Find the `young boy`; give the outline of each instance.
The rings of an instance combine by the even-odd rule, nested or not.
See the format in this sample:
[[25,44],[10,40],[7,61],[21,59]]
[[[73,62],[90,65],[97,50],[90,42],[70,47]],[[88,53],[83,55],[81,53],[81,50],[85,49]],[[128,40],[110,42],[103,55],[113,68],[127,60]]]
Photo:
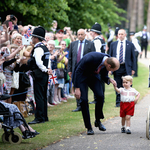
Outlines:
[[[140,93],[133,88],[131,87],[133,79],[132,76],[127,75],[127,76],[122,77],[123,83],[123,89],[122,87],[120,88],[116,88],[118,87],[114,85],[114,90],[115,88],[116,92],[120,93],[121,98],[120,107],[120,116],[122,119],[122,124],[121,133],[124,133],[131,134],[130,127],[130,120],[132,115],[133,117],[134,113],[134,107],[138,100],[140,96]],[[125,122],[126,124],[126,130],[125,127]]]

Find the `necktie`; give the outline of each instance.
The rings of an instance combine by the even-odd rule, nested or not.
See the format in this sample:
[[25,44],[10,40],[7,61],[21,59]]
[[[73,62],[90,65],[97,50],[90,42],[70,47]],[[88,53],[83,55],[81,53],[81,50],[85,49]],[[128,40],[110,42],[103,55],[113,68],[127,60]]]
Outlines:
[[80,41],[80,44],[77,56],[77,63],[80,61],[81,57],[81,53],[82,45],[82,41]]
[[123,42],[121,42],[120,51],[119,60],[120,64],[123,63]]
[[100,65],[97,70],[98,71],[95,71],[96,74],[100,74],[99,73],[101,69],[104,65]]

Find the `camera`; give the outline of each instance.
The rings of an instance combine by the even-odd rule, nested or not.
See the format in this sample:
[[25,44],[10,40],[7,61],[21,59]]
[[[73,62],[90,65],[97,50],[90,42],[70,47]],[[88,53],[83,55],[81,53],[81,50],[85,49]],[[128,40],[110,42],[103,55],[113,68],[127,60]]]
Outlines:
[[10,15],[10,21],[12,21],[16,20],[14,15]]

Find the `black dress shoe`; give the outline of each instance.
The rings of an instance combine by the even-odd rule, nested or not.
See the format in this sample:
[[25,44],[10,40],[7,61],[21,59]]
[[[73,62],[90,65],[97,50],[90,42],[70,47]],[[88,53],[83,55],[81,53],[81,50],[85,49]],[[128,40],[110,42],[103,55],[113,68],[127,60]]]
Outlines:
[[91,104],[95,104],[96,103],[95,99],[94,101],[88,103]]
[[43,121],[34,120],[28,123],[29,124],[35,124],[40,123],[44,123],[44,121]]
[[99,127],[99,130],[104,131],[106,131],[106,129],[104,125],[99,121],[100,122],[95,121],[95,127]]
[[87,131],[87,135],[94,135],[94,131],[92,129],[88,129]]
[[35,132],[30,132],[34,135],[36,135],[41,134],[35,130]]
[[72,112],[76,112],[81,111],[81,107],[77,107],[74,111],[73,109]]

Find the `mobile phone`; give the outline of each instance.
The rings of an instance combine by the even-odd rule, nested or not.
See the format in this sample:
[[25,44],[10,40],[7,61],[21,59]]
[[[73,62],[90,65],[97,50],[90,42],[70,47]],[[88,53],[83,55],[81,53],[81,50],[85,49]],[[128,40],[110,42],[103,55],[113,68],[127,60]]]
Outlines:
[[64,34],[66,34],[66,30],[65,29]]
[[22,38],[22,44],[25,45],[30,45],[30,42],[32,42],[32,37],[31,36],[28,38],[27,39],[24,35]]
[[3,31],[3,26],[0,26],[0,31]]
[[9,21],[9,29],[12,30],[12,23],[13,22]]

